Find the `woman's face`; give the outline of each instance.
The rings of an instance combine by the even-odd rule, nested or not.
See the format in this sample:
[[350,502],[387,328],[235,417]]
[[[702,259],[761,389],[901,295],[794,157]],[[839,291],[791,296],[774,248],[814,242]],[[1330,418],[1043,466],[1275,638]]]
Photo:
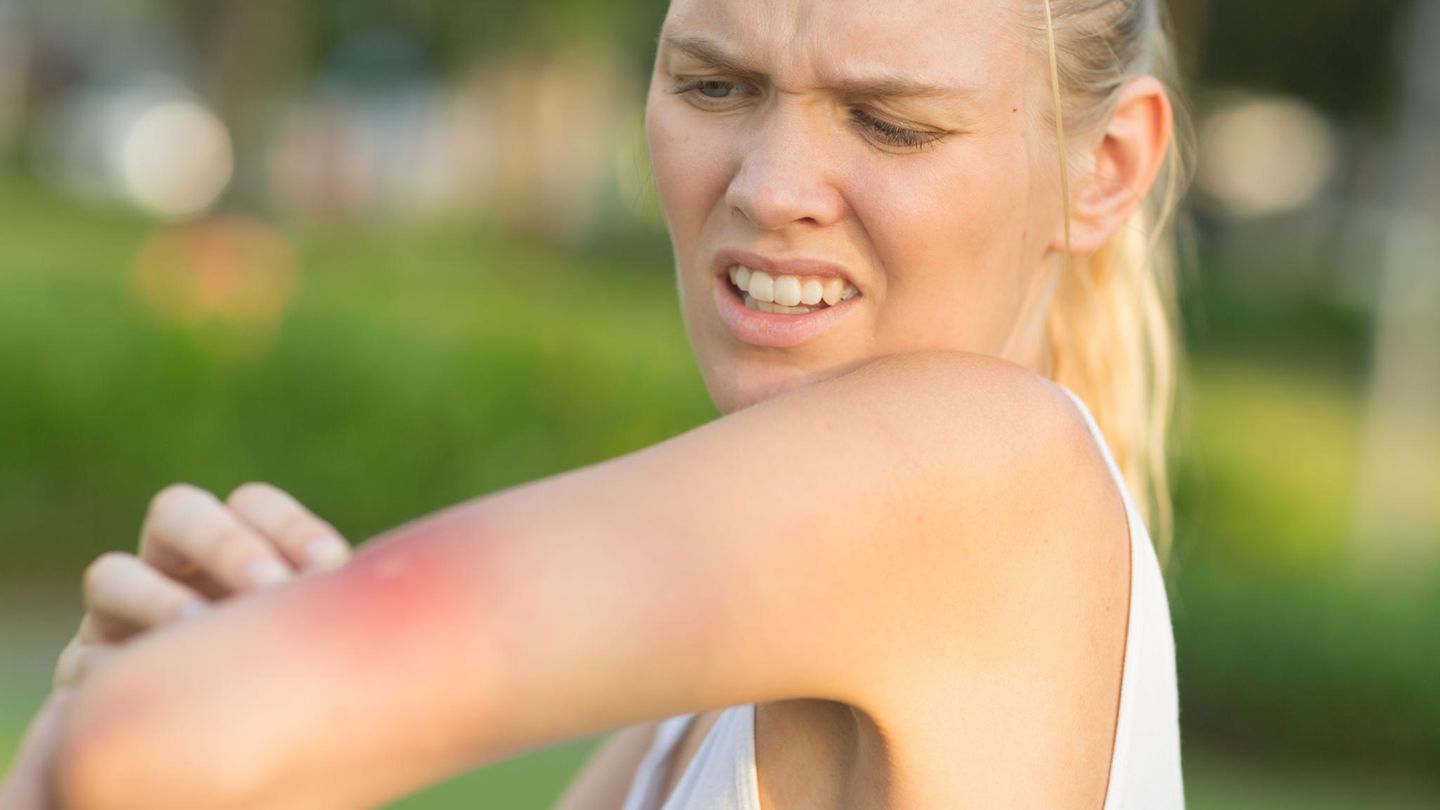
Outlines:
[[1062,218],[1054,138],[1041,135],[1049,106],[1047,65],[1025,39],[1029,32],[1012,0],[673,0],[663,29],[647,106],[647,134],[658,190],[673,242],[684,321],[706,383],[719,409],[729,412],[806,382],[832,376],[872,357],[922,349],[951,349],[997,355],[1036,367],[1045,273],[1056,253]]

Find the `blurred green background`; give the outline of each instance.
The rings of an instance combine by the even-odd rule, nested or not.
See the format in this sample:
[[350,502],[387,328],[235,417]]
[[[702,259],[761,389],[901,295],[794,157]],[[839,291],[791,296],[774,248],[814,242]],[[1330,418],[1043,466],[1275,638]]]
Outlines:
[[[355,540],[480,493],[631,451],[714,418],[679,322],[667,246],[647,178],[639,114],[662,2],[234,0],[0,0],[0,769],[46,689],[54,659],[79,620],[79,572],[102,550],[132,547],[148,497],[169,482],[186,480],[222,493],[249,479],[287,488]],[[1167,572],[1176,630],[1187,790],[1192,808],[1440,807],[1440,296],[1435,287],[1440,187],[1415,158],[1434,154],[1440,73],[1419,44],[1440,37],[1437,2],[1178,0],[1171,4],[1191,91],[1200,166],[1186,216],[1183,312],[1190,359],[1175,442],[1177,545]],[[583,741],[476,773],[401,803],[403,807],[545,808],[589,749]]]

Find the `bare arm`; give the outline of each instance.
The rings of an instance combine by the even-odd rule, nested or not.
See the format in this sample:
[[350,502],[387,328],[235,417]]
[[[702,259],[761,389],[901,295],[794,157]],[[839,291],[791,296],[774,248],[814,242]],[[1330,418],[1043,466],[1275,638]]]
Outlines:
[[1053,525],[1056,498],[1075,477],[1078,415],[1055,387],[1010,365],[973,356],[936,354],[890,358],[742,411],[638,453],[464,504],[394,531],[342,568],[245,598],[133,645],[77,699],[62,751],[60,787],[81,810],[121,806],[143,796],[146,807],[349,807],[374,805],[456,772],[548,744],[686,711],[798,696],[826,698],[875,709],[903,690],[917,644],[934,656],[958,655],[985,638],[1006,577],[998,559],[1023,569],[1044,551],[1026,539]]
[[563,795],[557,801],[552,810],[620,810],[627,795],[634,775],[652,742],[656,728],[656,723],[642,723],[615,732],[605,739],[575,776]]

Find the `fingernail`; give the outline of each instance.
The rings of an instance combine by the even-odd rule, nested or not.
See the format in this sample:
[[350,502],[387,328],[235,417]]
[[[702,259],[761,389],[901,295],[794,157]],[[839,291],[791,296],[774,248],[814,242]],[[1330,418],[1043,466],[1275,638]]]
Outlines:
[[350,548],[342,539],[329,535],[322,535],[307,542],[303,548],[307,570],[324,570],[337,567],[345,562],[350,552]]
[[182,604],[178,612],[178,616],[182,620],[194,618],[206,613],[208,609],[207,605],[203,601],[191,599]]
[[279,584],[290,579],[291,575],[286,566],[274,558],[268,557],[262,557],[251,561],[245,566],[245,576],[252,587],[261,588]]

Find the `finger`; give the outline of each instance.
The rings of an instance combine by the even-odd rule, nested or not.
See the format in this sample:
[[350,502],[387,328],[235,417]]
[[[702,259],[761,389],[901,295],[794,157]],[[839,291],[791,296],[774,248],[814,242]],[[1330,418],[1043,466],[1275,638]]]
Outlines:
[[[86,618],[93,626],[100,640],[121,640],[135,632],[170,622],[203,611],[206,603],[200,594],[163,574],[134,555],[113,550],[102,555],[86,569],[83,580],[84,599],[88,612]],[[86,623],[82,619],[82,633]]]
[[198,564],[163,546],[145,542],[146,529],[142,529],[142,539],[139,550],[142,561],[173,579],[200,593],[210,600],[217,600],[230,595],[233,591],[230,587],[218,582],[200,568]]
[[68,703],[72,696],[70,690],[57,690],[50,695],[35,716],[25,734],[0,788],[0,806],[12,810],[42,810],[59,806],[59,798],[54,796],[52,773],[56,753],[59,745]]
[[289,494],[272,485],[261,483],[247,483],[234,490],[226,500],[226,505],[241,519],[267,538],[296,566],[308,570],[322,570],[343,564],[350,557],[350,547],[329,523],[317,517]]
[[59,656],[53,678],[52,686],[57,689],[77,683],[83,657],[88,644],[77,636],[70,641]]
[[153,499],[142,530],[140,557],[166,573],[186,576],[184,569],[175,570],[178,561],[188,561],[231,592],[242,592],[286,581],[292,577],[292,571],[285,559],[274,547],[238,518],[211,493],[189,485],[177,484],[164,489]]
[[127,624],[120,626],[97,620],[94,614],[87,612],[82,619],[79,629],[74,640],[84,643],[113,643],[123,641],[141,631],[140,629]]
[[87,643],[74,639],[65,649],[58,660],[53,680],[53,687],[59,689],[77,686],[89,679],[96,672],[104,668],[120,650],[120,644]]

